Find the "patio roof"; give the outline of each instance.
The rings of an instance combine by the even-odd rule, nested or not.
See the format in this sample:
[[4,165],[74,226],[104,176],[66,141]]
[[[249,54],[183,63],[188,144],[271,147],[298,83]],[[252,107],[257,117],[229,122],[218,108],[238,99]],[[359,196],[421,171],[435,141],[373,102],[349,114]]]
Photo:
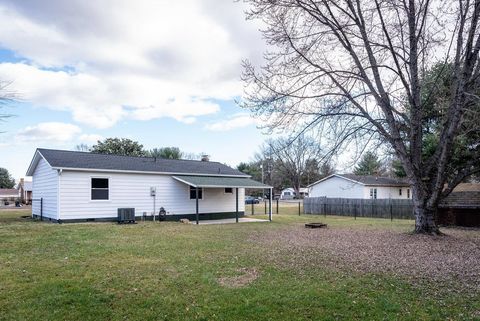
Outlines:
[[173,178],[181,182],[194,187],[205,188],[248,188],[269,189],[273,187],[263,184],[254,180],[248,178],[238,177],[229,177],[207,176],[194,176],[174,175]]

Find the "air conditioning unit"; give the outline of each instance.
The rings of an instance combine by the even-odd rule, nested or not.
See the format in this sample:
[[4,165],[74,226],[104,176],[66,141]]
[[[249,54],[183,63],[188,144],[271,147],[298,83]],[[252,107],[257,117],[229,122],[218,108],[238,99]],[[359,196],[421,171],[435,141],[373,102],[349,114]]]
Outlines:
[[135,208],[118,208],[117,212],[118,218],[118,222],[119,224],[128,223],[135,223]]

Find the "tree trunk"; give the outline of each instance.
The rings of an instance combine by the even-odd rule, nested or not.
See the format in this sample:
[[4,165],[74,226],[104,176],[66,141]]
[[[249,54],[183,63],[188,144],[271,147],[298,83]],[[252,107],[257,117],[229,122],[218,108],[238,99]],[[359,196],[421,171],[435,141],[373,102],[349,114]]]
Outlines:
[[415,233],[420,234],[432,234],[437,235],[441,234],[441,233],[436,223],[436,219],[437,209],[435,208],[430,208],[421,204],[418,204],[415,200],[414,202],[415,226]]

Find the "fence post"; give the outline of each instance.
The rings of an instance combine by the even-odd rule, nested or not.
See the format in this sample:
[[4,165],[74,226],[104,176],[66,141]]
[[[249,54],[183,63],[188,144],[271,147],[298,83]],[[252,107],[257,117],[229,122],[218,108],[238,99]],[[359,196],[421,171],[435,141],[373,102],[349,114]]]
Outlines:
[[327,211],[326,209],[327,207],[326,201],[323,205],[325,206],[323,206],[324,208],[324,215],[326,219]]
[[355,205],[353,209],[354,211],[354,219],[356,220],[357,215],[357,211]]
[[43,221],[43,198],[40,198],[40,220]]
[[266,201],[264,201],[265,215],[267,214],[267,205]]
[[277,197],[276,204],[276,214],[279,214],[279,200]]
[[255,202],[256,201],[252,200],[252,215],[254,215],[254,208]]
[[299,200],[298,207],[298,215],[300,216],[301,203]]
[[393,211],[392,202],[390,199],[390,216],[392,222],[393,220]]

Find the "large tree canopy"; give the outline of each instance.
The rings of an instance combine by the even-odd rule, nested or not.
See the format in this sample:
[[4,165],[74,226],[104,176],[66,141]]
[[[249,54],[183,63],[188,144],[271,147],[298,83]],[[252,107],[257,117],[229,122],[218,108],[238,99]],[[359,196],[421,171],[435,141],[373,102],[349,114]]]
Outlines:
[[[321,0],[246,0],[252,8],[247,17],[261,20],[265,25],[263,34],[271,49],[266,55],[266,64],[257,70],[250,62],[245,62],[243,79],[246,83],[244,106],[269,121],[270,127],[301,132],[310,128],[318,130],[323,138],[329,138],[333,153],[345,147],[387,144],[400,161],[411,184],[416,220],[416,233],[438,233],[435,216],[439,202],[464,178],[479,170],[475,161],[465,161],[459,166],[452,166],[452,158],[455,152],[460,152],[469,160],[479,159],[478,127],[469,119],[478,119],[479,109],[480,66],[479,62],[480,36],[479,28],[480,0],[450,1],[411,0],[399,1]],[[435,79],[430,83],[421,83],[435,63],[447,63],[452,67],[440,69],[451,79],[450,94],[437,114],[435,136],[429,138],[426,131],[440,78]],[[461,143],[466,134],[474,137],[468,144]],[[425,153],[425,148],[432,148],[431,153]],[[428,138],[432,140],[431,144],[424,143]]]
[[108,138],[103,141],[98,141],[97,144],[92,146],[90,150],[91,152],[105,154],[123,155],[126,156],[144,156],[145,152],[143,149],[143,145],[135,141],[125,138]]
[[9,189],[14,188],[15,184],[15,180],[14,179],[10,174],[7,169],[3,168],[0,168],[0,188],[4,188]]

